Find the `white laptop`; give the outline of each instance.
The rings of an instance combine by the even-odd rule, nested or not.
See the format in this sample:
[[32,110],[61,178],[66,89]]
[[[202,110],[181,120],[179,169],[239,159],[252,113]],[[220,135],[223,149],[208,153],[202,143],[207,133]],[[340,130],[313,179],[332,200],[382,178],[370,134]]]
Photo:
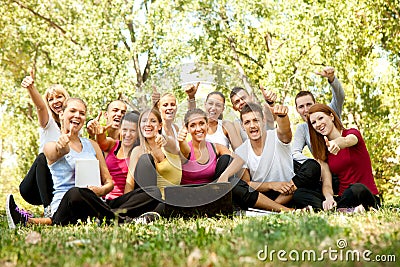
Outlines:
[[76,159],[75,172],[75,186],[78,187],[97,186],[101,186],[101,182],[99,165],[99,161],[96,159]]

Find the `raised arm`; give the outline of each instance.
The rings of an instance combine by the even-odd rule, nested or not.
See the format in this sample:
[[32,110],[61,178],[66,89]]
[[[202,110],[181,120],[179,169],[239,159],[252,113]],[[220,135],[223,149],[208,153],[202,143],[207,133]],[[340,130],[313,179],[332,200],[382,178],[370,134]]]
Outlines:
[[274,107],[277,97],[276,93],[272,92],[274,91],[269,91],[264,88],[264,87],[260,85],[260,89],[266,102],[264,105],[264,115],[266,119],[266,124],[267,130],[270,130],[275,128],[274,122],[275,120],[275,118],[271,110]]
[[46,157],[49,166],[65,155],[69,153],[70,149],[69,145],[71,133],[63,133],[59,138],[57,142],[49,142],[45,144],[43,151]]
[[278,124],[277,131],[277,135],[279,140],[284,143],[290,143],[292,138],[292,134],[290,125],[290,121],[287,112],[288,114],[288,108],[285,106],[279,105],[275,105],[274,108],[273,112],[276,116],[277,126]]
[[96,124],[96,128],[95,126],[94,131],[96,137],[96,141],[98,144],[101,150],[108,153],[115,145],[117,141],[110,137],[107,137],[106,135],[106,131],[111,127],[113,123],[112,122],[106,126],[103,126],[99,124]]
[[166,120],[167,121],[163,121],[163,128],[165,132],[166,136],[162,136],[165,141],[165,143],[161,138],[160,140],[161,135],[158,135],[157,137],[160,142],[158,143],[162,146],[163,146],[166,151],[173,154],[177,154],[179,153],[179,149],[177,146],[175,132],[174,134],[173,128],[174,126],[172,121]]
[[200,84],[200,82],[199,81],[196,85],[192,85],[186,89],[185,88],[185,92],[188,96],[188,110],[191,110],[196,108],[196,104],[195,97],[197,91]]
[[332,107],[339,117],[340,119],[343,107],[345,97],[345,93],[343,88],[340,82],[334,74],[335,70],[333,67],[327,66],[320,72],[316,72],[316,74],[327,78],[332,90],[332,99],[329,105]]
[[188,159],[189,155],[191,150],[186,140],[186,139],[188,132],[187,128],[184,126],[179,130],[177,139],[179,144],[181,155],[185,158],[183,159]]
[[344,137],[339,137],[333,140],[329,141],[327,137],[325,135],[324,137],[325,143],[329,152],[335,155],[342,149],[356,145],[358,143],[358,139],[356,135],[352,134],[350,134]]
[[38,117],[39,124],[41,128],[45,128],[49,120],[49,115],[47,107],[42,97],[35,87],[34,84],[35,74],[33,69],[30,74],[30,76],[26,76],[21,83],[22,87],[27,89],[30,96],[36,108]]
[[228,138],[231,144],[233,150],[234,150],[242,144],[242,139],[235,126],[233,122],[225,120],[223,122],[223,129],[224,133]]
[[132,151],[128,168],[128,173],[125,186],[124,192],[125,194],[134,190],[135,184],[135,179],[134,174],[136,166],[140,156],[142,155],[140,146],[136,146]]
[[307,138],[308,128],[306,123],[300,123],[302,124],[298,124],[294,135],[292,146],[292,155],[293,159],[299,162],[302,162],[308,159],[303,153],[303,150],[307,143],[306,138]]

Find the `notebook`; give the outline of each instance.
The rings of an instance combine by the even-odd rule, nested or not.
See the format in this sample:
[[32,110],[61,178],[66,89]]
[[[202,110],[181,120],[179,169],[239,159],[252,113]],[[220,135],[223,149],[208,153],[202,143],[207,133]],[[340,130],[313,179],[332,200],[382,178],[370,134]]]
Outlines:
[[227,181],[226,183],[214,183],[194,185],[189,185],[171,186],[165,187],[166,214],[170,215],[170,217],[186,217],[207,216],[211,217],[219,215],[233,215],[233,208],[231,186]]
[[75,166],[75,186],[78,187],[97,186],[101,186],[101,182],[99,165],[99,161],[96,159],[76,159]]

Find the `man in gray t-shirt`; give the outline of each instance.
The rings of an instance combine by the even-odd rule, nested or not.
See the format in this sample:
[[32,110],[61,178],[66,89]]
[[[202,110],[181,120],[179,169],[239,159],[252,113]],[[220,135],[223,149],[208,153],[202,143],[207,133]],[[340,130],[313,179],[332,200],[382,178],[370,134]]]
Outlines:
[[[292,155],[293,159],[299,163],[302,163],[309,158],[302,154],[304,147],[307,145],[311,152],[311,146],[310,139],[307,122],[307,116],[309,108],[315,103],[315,99],[312,93],[308,91],[300,91],[295,98],[296,109],[297,111],[305,122],[298,125],[293,139],[292,150]],[[326,67],[320,72],[316,72],[316,74],[327,78],[332,90],[332,99],[329,105],[337,114],[340,119],[342,111],[345,95],[344,91],[338,79],[336,78],[334,73],[335,69],[332,67]]]

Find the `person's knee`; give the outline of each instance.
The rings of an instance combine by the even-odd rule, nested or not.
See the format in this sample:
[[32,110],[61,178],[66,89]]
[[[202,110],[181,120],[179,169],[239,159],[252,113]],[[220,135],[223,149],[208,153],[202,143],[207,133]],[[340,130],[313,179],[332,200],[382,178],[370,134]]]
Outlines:
[[149,186],[142,189],[147,193],[145,194],[147,194],[151,197],[157,200],[161,200],[162,199],[162,195],[160,189],[156,186]]
[[45,153],[40,153],[37,157],[36,162],[37,160],[37,164],[43,165],[47,165],[47,160],[44,154]]
[[83,199],[82,189],[83,191],[84,189],[82,188],[74,187],[70,189],[65,193],[65,197],[69,200],[70,203],[80,203]]
[[146,154],[148,153],[141,155],[138,160],[137,165],[140,166],[149,166],[150,164],[154,166],[155,166],[155,164],[153,156],[150,154]]
[[229,165],[232,160],[232,157],[230,155],[226,154],[223,155],[218,158],[218,162],[222,162],[227,164]]
[[352,191],[353,195],[359,195],[365,192],[370,192],[368,188],[363,184],[359,183],[355,183],[355,184],[350,185],[349,189]]
[[321,167],[319,163],[315,160],[313,159],[309,159],[304,163],[306,168],[310,171],[310,173],[313,178],[318,178],[318,180],[321,176]]
[[234,202],[236,202],[241,208],[246,209],[249,207],[254,207],[254,206],[258,199],[259,193],[258,191],[254,190],[247,185],[244,181],[240,182],[239,180],[239,183],[233,186],[232,191],[232,195]]

